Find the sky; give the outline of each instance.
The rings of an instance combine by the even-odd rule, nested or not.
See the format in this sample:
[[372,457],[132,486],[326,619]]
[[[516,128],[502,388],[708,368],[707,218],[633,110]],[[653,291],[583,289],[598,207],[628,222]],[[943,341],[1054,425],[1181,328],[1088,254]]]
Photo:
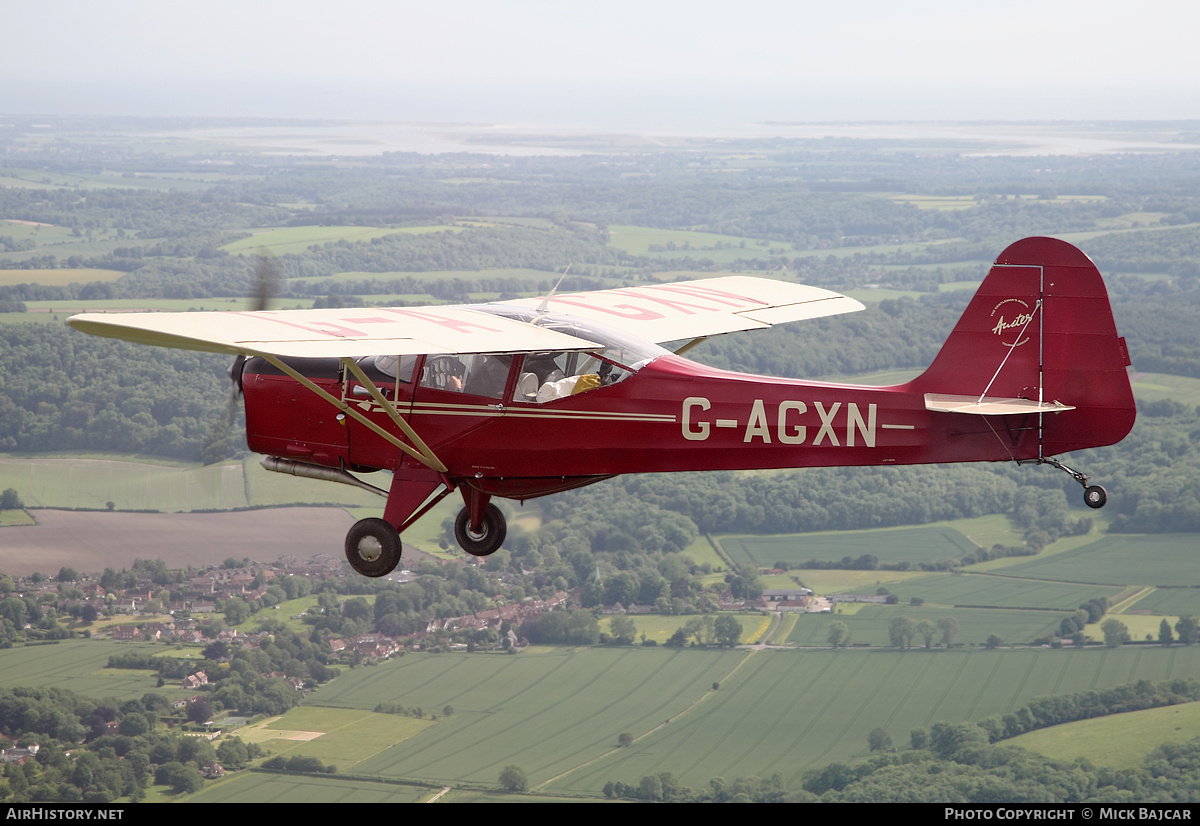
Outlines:
[[1200,119],[1200,64],[1192,40],[1200,22],[1200,5],[1192,0],[1001,0],[840,0],[836,2],[614,0],[584,4],[539,0],[337,0],[170,0],[12,0],[2,12],[8,34],[0,54],[0,114],[353,118],[410,121],[543,124],[593,129],[666,128],[703,129],[734,121]]

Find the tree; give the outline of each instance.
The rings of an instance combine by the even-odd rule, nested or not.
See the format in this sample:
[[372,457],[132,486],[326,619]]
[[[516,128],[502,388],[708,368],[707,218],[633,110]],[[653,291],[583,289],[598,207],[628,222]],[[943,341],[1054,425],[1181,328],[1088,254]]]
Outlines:
[[938,620],[937,625],[942,633],[941,641],[946,648],[952,647],[958,631],[958,620],[954,617],[943,617]]
[[890,736],[883,728],[875,728],[869,733],[868,740],[870,751],[887,751],[892,749],[893,745]]
[[630,618],[626,616],[617,616],[611,620],[610,629],[613,637],[617,644],[626,645],[632,645],[636,637],[637,631],[636,623]]
[[173,791],[177,794],[189,793],[199,791],[203,785],[203,779],[197,769],[193,766],[176,763],[171,768],[168,774],[167,780]]
[[1176,624],[1175,628],[1179,641],[1186,645],[1190,645],[1195,644],[1200,636],[1200,629],[1197,628],[1197,622],[1195,617],[1191,615],[1182,615]]
[[241,625],[247,621],[251,615],[251,611],[249,605],[239,597],[231,597],[225,602],[224,609],[224,615],[226,622],[233,626]]
[[926,618],[918,621],[915,627],[916,633],[920,634],[923,638],[925,643],[925,648],[931,648],[933,639],[938,629],[936,624],[931,620]]
[[188,706],[187,713],[187,718],[189,722],[204,724],[212,719],[212,710],[211,705],[208,700],[204,698],[200,698]]
[[0,495],[0,510],[19,510],[24,508],[24,504],[19,497],[18,492],[12,488],[7,488]]
[[618,737],[618,745],[623,748],[628,747],[635,741],[631,733],[627,732],[621,732]]
[[1105,643],[1106,647],[1113,648],[1119,647],[1123,644],[1130,641],[1131,637],[1125,624],[1114,618],[1110,618],[1101,624],[1101,630],[1104,635]]
[[989,649],[995,649],[1004,645],[1005,641],[996,634],[993,634],[988,636],[985,642],[985,648]]
[[906,648],[910,647],[911,641],[916,632],[916,624],[908,617],[901,616],[893,619],[889,627],[889,638],[892,646],[898,648]]
[[849,629],[845,622],[837,620],[831,623],[828,636],[828,640],[831,646],[836,649],[840,647],[844,647],[849,643],[851,636]]
[[1158,638],[1161,645],[1165,647],[1171,645],[1174,640],[1171,627],[1168,621],[1164,618],[1160,623]]
[[722,647],[735,647],[740,641],[742,630],[742,626],[734,616],[724,615],[717,618],[714,625],[715,642]]
[[524,792],[528,790],[528,782],[525,772],[518,766],[511,764],[504,767],[499,775],[498,781],[500,786],[507,791],[512,792]]

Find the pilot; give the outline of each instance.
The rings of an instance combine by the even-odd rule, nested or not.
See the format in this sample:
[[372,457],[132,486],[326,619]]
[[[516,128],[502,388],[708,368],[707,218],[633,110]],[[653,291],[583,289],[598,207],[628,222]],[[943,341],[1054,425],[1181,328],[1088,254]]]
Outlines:
[[463,392],[463,381],[466,371],[465,365],[458,357],[440,355],[427,357],[420,386],[424,387],[455,392]]
[[462,388],[466,393],[494,398],[500,398],[504,391],[507,381],[512,355],[478,355],[474,357],[475,363]]

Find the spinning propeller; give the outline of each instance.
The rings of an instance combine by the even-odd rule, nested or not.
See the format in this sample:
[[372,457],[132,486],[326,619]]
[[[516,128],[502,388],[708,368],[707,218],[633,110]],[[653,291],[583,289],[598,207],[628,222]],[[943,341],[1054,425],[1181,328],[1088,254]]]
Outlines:
[[[232,385],[223,420],[215,424],[201,453],[201,459],[207,466],[228,457],[233,449],[234,424],[242,394],[242,372],[247,357],[238,355],[227,371]],[[279,290],[282,279],[281,266],[264,250],[259,253],[255,263],[251,295],[252,303],[249,309],[255,312],[266,310],[270,300]]]

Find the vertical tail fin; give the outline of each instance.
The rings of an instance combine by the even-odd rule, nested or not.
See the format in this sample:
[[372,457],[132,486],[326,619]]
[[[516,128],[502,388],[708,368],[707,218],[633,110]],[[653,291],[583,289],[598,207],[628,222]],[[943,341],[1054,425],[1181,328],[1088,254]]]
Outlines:
[[1093,262],[1076,247],[1054,238],[1034,237],[1015,242],[1000,255],[929,369],[909,385],[910,390],[931,394],[1004,400],[1022,399],[1049,405],[1057,402],[1075,409],[1043,415],[1037,456],[1115,443],[1131,430],[1136,412],[1126,368],[1130,363],[1124,339],[1118,336],[1103,280]]

